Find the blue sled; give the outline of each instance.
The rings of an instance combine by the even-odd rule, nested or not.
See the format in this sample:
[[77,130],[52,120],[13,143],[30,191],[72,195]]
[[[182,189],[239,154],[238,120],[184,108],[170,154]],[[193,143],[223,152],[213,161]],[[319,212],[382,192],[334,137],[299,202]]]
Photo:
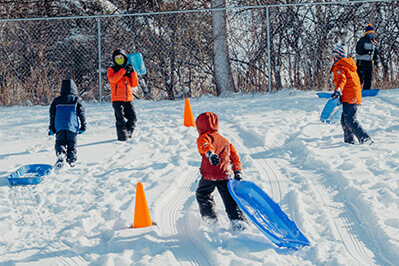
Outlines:
[[294,222],[290,220],[286,214],[281,210],[280,206],[276,203],[260,188],[252,182],[245,181],[229,180],[228,184],[228,188],[233,198],[241,209],[266,237],[267,237],[277,246],[281,248],[287,248],[298,249],[306,246],[310,246],[309,240],[303,235]]
[[[379,93],[379,89],[371,89],[369,90],[362,90],[362,97],[371,97],[375,96]],[[332,93],[319,92],[317,94],[319,98],[331,98]]]
[[12,186],[13,185],[28,185],[39,184],[42,180],[44,176],[49,174],[53,168],[53,166],[52,165],[42,164],[34,164],[30,165],[26,165],[21,167],[16,171],[6,177]]
[[146,74],[146,70],[141,53],[136,53],[132,54],[127,54],[128,60],[127,64],[131,64],[139,76],[140,75],[144,75]]
[[330,98],[327,102],[322,111],[320,116],[320,120],[325,123],[335,123],[335,122],[340,120],[342,114],[342,110],[341,103],[339,99],[334,99]]

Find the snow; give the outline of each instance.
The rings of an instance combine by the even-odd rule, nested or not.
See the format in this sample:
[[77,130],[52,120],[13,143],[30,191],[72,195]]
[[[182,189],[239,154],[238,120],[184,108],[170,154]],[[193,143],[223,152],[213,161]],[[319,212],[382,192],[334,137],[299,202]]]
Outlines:
[[[158,102],[135,100],[138,121],[133,139],[126,142],[117,142],[112,108],[110,103],[85,103],[89,130],[78,137],[78,162],[75,168],[66,167],[59,172],[48,174],[39,185],[10,186],[5,177],[23,165],[36,163],[55,164],[54,137],[47,135],[49,106],[11,107],[0,109],[0,265],[244,265],[396,265],[399,260],[399,119],[399,89],[381,91],[378,96],[364,98],[359,113],[359,121],[376,142],[372,146],[344,144],[340,124],[322,124],[319,120],[320,113],[327,100],[318,98],[315,92],[285,90],[272,94],[231,95],[221,98],[205,96],[189,100],[195,117],[206,111],[216,112],[220,119],[220,133],[233,143],[242,158],[244,179],[256,183],[276,201],[311,242],[311,246],[296,251],[276,248],[252,223],[243,232],[236,232],[231,229],[219,195],[215,190],[216,206],[220,221],[215,225],[208,225],[201,220],[195,197],[195,191],[199,178],[200,157],[196,147],[197,131],[183,126],[184,101],[162,101]],[[129,229],[133,222],[135,193],[137,182],[142,182],[152,220],[158,225],[139,229]]]

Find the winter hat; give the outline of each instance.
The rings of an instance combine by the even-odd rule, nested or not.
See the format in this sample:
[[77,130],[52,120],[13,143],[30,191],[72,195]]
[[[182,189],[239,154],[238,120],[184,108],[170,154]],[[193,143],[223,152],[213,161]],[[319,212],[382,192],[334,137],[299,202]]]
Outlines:
[[334,56],[334,60],[335,62],[341,59],[346,58],[347,58],[347,46],[346,48],[345,44],[340,44],[333,49],[332,54]]
[[369,23],[367,27],[365,29],[365,35],[371,33],[375,35],[375,31],[373,27],[372,28],[372,24]]
[[115,56],[120,55],[122,55],[124,57],[124,61],[122,65],[121,66],[121,67],[125,67],[128,60],[127,55],[126,57],[126,52],[124,50],[120,49],[117,49],[113,52],[112,57],[113,63],[118,66],[120,66],[120,65],[116,63],[115,58]]

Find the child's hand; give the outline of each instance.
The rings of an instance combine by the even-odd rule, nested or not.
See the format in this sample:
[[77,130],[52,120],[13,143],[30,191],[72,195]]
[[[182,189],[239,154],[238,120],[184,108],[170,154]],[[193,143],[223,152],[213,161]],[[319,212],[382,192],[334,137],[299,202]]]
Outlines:
[[331,97],[333,99],[337,99],[341,97],[342,93],[338,90],[334,91],[334,92]]
[[54,135],[55,134],[53,130],[54,129],[49,129],[48,134],[50,136]]
[[132,74],[130,73],[134,72],[134,67],[133,69],[132,65],[128,64],[125,68],[126,70],[126,74]]
[[238,170],[234,171],[234,179],[240,181],[243,179],[241,170]]
[[213,151],[210,151],[206,153],[206,156],[209,160],[211,164],[211,165],[216,166],[220,163],[220,159],[218,155]]

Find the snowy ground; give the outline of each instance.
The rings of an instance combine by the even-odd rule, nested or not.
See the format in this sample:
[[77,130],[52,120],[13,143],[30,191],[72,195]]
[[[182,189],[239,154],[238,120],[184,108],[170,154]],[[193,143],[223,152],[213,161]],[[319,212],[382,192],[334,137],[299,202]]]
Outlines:
[[[48,118],[48,107],[22,107],[0,108],[0,265],[7,265],[264,265],[399,265],[399,89],[383,91],[376,97],[364,98],[359,113],[359,121],[375,140],[374,146],[344,145],[340,124],[323,124],[319,122],[320,111],[328,99],[319,99],[314,92],[284,91],[272,94],[237,95],[223,98],[205,97],[190,100],[195,117],[206,110],[218,113],[220,120],[220,133],[231,141],[241,155],[244,177],[262,187],[296,223],[313,245],[297,251],[276,248],[252,225],[243,232],[232,232],[219,195],[215,192],[220,219],[217,225],[206,225],[201,221],[195,197],[200,159],[196,146],[197,131],[183,126],[184,101],[134,101],[139,118],[133,140],[126,143],[117,142],[112,108],[110,104],[86,103],[88,131],[79,137],[78,165],[47,176],[39,185],[11,187],[5,177],[22,165],[34,163],[52,164],[56,161],[53,149],[54,137],[47,136]],[[136,183],[143,182],[151,217],[159,225],[141,229],[125,229],[133,223]]]

